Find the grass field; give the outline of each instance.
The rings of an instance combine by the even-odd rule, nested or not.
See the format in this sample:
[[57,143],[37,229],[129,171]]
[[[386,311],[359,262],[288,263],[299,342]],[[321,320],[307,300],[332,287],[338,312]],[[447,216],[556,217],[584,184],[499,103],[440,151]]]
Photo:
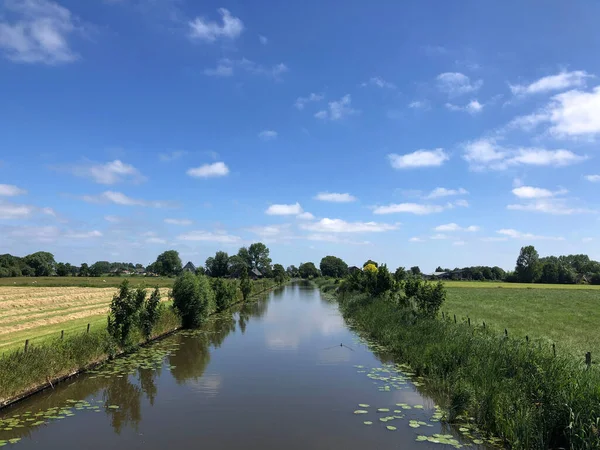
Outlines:
[[[66,334],[86,331],[88,322],[92,331],[106,327],[106,319],[109,306],[113,296],[117,291],[115,287],[96,288],[74,287],[28,287],[0,286],[0,352],[23,346],[26,339],[30,339],[31,344],[37,344],[49,338],[57,337],[63,329]],[[168,299],[168,288],[160,288],[163,301]]]
[[600,295],[599,286],[575,285],[559,285],[465,282],[447,282],[447,300],[442,309],[451,316],[455,314],[460,321],[469,317],[472,323],[481,326],[483,321],[501,334],[506,327],[511,337],[543,339],[551,343],[555,343],[558,351],[574,353],[583,360],[585,352],[591,351],[593,359],[600,360]]
[[171,287],[175,281],[175,278],[165,277],[144,277],[140,276],[124,277],[115,277],[108,276],[104,277],[20,277],[0,278],[0,286],[25,286],[48,287],[93,287],[97,288],[118,287],[127,278],[130,282],[130,286],[135,287],[139,285],[144,284],[148,286]]

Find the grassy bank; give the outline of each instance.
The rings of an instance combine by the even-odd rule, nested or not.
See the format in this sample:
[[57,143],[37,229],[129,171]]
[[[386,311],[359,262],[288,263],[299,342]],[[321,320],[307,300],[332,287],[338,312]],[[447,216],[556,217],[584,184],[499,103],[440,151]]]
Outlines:
[[484,320],[486,325],[494,327],[500,333],[507,329],[510,336],[522,338],[528,337],[538,339],[543,339],[549,344],[555,343],[558,352],[567,352],[583,360],[585,352],[591,351],[593,356],[600,358],[600,334],[598,330],[600,323],[600,291],[593,289],[521,289],[507,289],[487,288],[485,283],[480,283],[480,288],[451,286],[447,290],[447,300],[442,309],[452,317],[455,313],[459,320],[465,320],[468,316],[472,322],[481,325]]
[[[59,333],[54,337],[41,340],[31,340],[26,354],[20,345],[19,350],[4,352],[0,357],[0,407],[12,401],[16,397],[38,388],[63,377],[76,373],[93,364],[104,360],[120,352],[106,331],[107,318],[105,314],[98,322],[96,326],[87,333],[85,327],[78,332],[68,333],[61,341]],[[172,309],[170,301],[166,303],[158,323],[153,330],[152,339],[180,328],[181,323],[179,318]],[[253,282],[253,295],[257,295],[270,289],[276,284],[269,279]],[[140,344],[145,343],[139,332],[134,337],[134,341]],[[243,298],[240,291],[237,296],[238,303]]]
[[121,276],[123,277],[108,276],[102,277],[75,277],[70,276],[66,277],[14,277],[0,278],[0,286],[43,287],[94,287],[98,288],[117,287],[121,284],[124,279],[128,279],[131,287],[136,287],[140,285],[149,285],[163,287],[172,287],[176,278],[168,277]]
[[359,330],[388,348],[398,361],[408,363],[416,374],[428,379],[427,388],[449,412],[448,419],[453,420],[461,416],[471,417],[480,427],[505,440],[508,447],[520,449],[540,449],[557,448],[588,449],[600,447],[600,372],[594,368],[588,369],[580,362],[569,356],[553,356],[551,348],[544,343],[532,342],[528,344],[521,340],[503,338],[490,330],[446,320],[416,318],[412,314],[388,300],[371,298],[365,294],[348,294],[338,298],[342,314]]

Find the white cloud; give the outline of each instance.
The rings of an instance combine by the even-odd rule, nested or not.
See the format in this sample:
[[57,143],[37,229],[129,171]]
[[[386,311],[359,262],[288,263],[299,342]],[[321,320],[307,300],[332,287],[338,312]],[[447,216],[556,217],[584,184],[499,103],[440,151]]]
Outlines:
[[547,189],[529,186],[520,186],[512,190],[512,193],[516,196],[520,198],[532,199],[533,198],[545,198],[552,197],[557,194],[566,193],[563,191],[553,192]]
[[469,203],[467,200],[461,199],[460,200],[456,200],[453,204],[451,202],[448,207],[450,208],[454,206],[461,207],[469,207]]
[[178,240],[189,241],[199,241],[216,242],[226,244],[231,244],[239,242],[241,238],[237,236],[227,234],[226,232],[210,232],[201,230],[197,230],[182,234],[177,237]]
[[110,191],[106,191],[96,196],[86,195],[82,196],[81,199],[90,203],[111,203],[124,206],[142,206],[160,208],[169,206],[168,202],[154,201],[148,201],[132,198],[120,192]]
[[445,103],[446,108],[452,111],[460,111],[467,112],[474,115],[482,111],[484,107],[484,105],[480,103],[476,100],[473,100],[466,104],[467,105],[461,106],[455,105],[451,103]]
[[477,226],[473,225],[465,227],[462,227],[455,223],[446,224],[437,226],[434,230],[440,232],[476,232],[481,229]]
[[493,138],[485,138],[464,144],[464,150],[463,157],[469,164],[471,169],[476,170],[504,170],[510,167],[525,165],[538,166],[546,166],[561,167],[571,165],[585,160],[588,157],[578,155],[568,150],[563,149],[553,150],[549,150],[542,148],[506,148],[498,145]]
[[186,172],[189,176],[197,178],[205,178],[226,176],[229,172],[229,168],[227,166],[224,162],[218,162],[210,164],[205,164],[201,166],[195,168],[191,168]]
[[32,226],[22,226],[18,227],[12,228],[5,234],[15,238],[22,238],[31,241],[49,243],[55,242],[60,236],[61,232],[57,227],[51,226],[44,226],[40,227]]
[[107,222],[114,223],[119,223],[121,222],[121,218],[117,216],[109,215],[104,216],[104,218]]
[[321,119],[328,119],[334,121],[339,120],[351,115],[358,113],[359,112],[351,107],[351,95],[347,94],[337,101],[329,102],[328,106],[328,110],[323,110],[316,113],[314,117]]
[[146,239],[145,242],[149,244],[158,244],[163,245],[167,243],[168,242],[164,239],[156,237],[150,237]]
[[39,63],[51,65],[72,62],[78,59],[78,55],[71,49],[69,39],[72,34],[83,29],[76,19],[68,9],[54,2],[45,0],[4,0],[4,7],[15,14],[18,18],[14,23],[3,21],[0,15],[0,49],[8,59],[16,62],[27,63]]
[[405,213],[409,213],[417,215],[426,215],[435,213],[439,213],[444,211],[445,207],[440,205],[421,204],[413,203],[403,203],[399,204],[392,204],[385,206],[379,206],[374,209],[374,214],[382,214]]
[[562,237],[553,237],[537,235],[530,233],[526,233],[520,232],[514,229],[502,229],[497,231],[497,233],[514,239],[521,239],[526,240],[524,239],[539,240],[556,240],[560,241],[565,239]]
[[435,240],[443,240],[448,239],[448,236],[443,234],[435,234],[430,237],[430,239]]
[[111,185],[126,181],[130,181],[136,183],[144,182],[146,179],[134,166],[124,163],[119,160],[115,160],[104,164],[90,164],[68,167],[67,170],[76,176],[87,178],[91,178],[95,182],[100,184]]
[[455,189],[449,189],[438,187],[431,191],[425,198],[430,199],[445,197],[449,196],[466,195],[468,194],[468,191],[463,188]]
[[340,203],[344,203],[353,202],[357,200],[357,198],[349,193],[335,193],[321,192],[316,195],[315,199],[322,201]]
[[584,86],[587,78],[591,77],[591,75],[584,71],[575,71],[569,72],[563,71],[558,74],[544,77],[528,85],[515,85],[509,84],[511,92],[516,95],[521,95],[534,94],[567,89],[574,87],[579,87]]
[[569,215],[576,214],[595,213],[596,211],[585,208],[572,207],[570,203],[566,199],[560,198],[538,198],[528,203],[520,204],[508,204],[506,209],[511,210],[543,213],[555,215]]
[[550,119],[550,115],[544,111],[539,111],[528,115],[518,116],[510,121],[506,127],[508,129],[514,129],[512,128],[520,129],[526,131],[530,131],[536,128],[540,124],[546,122]]
[[304,109],[304,108],[307,103],[318,102],[322,100],[323,100],[324,96],[323,94],[312,93],[308,95],[310,96],[304,97],[298,97],[294,105],[298,110],[300,110]]
[[276,131],[272,130],[264,130],[260,132],[258,136],[261,140],[266,141],[273,140],[277,138],[278,134]]
[[437,85],[439,90],[447,94],[451,97],[454,97],[479,90],[483,83],[483,81],[479,80],[471,82],[470,78],[462,73],[454,72],[446,72],[437,76]]
[[334,219],[324,218],[317,222],[299,225],[303,229],[320,233],[359,233],[382,232],[394,230],[398,228],[399,224],[389,224],[373,222],[347,222],[341,219]]
[[265,212],[266,214],[271,215],[299,215],[303,213],[303,210],[300,204],[298,202],[294,204],[274,204],[270,206]]
[[417,237],[413,237],[409,239],[409,242],[423,242],[425,241],[421,238]]
[[550,131],[556,135],[573,137],[580,136],[591,136],[600,133],[600,86],[596,86],[591,93],[577,90],[572,90],[555,96],[552,102],[548,108],[550,118],[549,119],[552,124]]
[[281,75],[289,71],[289,68],[283,63],[276,64],[270,67],[266,67],[253,61],[243,58],[237,60],[233,60],[228,58],[223,58],[218,61],[217,67],[213,68],[204,69],[204,74],[208,76],[227,77],[234,75],[236,69],[239,69],[254,75],[259,75],[268,77],[278,81],[281,79]]
[[584,177],[587,181],[594,182],[600,182],[600,175],[594,174],[596,175],[585,175]]
[[425,100],[422,100],[418,101],[413,101],[407,105],[409,106],[407,107],[414,109],[428,109],[429,107],[429,102]]
[[306,239],[312,241],[319,241],[350,245],[367,245],[371,243],[368,241],[355,241],[348,239],[342,238],[338,235],[332,234],[312,233],[308,235],[307,234]]
[[304,212],[302,213],[297,215],[296,218],[302,220],[314,220],[315,218],[315,217],[312,213],[308,212]]
[[0,184],[0,196],[10,197],[15,196],[23,195],[27,193],[27,191],[18,187],[14,185],[2,184]]
[[593,238],[589,237],[584,237],[586,238],[582,238],[582,242],[586,243],[591,242],[594,240]]
[[259,35],[259,40],[262,45],[267,45],[268,41],[268,38],[262,35]]
[[398,169],[426,167],[440,167],[445,161],[449,160],[449,157],[441,147],[433,150],[418,150],[412,153],[402,155],[394,154],[389,154],[388,157],[393,168]]
[[187,219],[181,219],[167,218],[163,220],[165,221],[164,222],[171,225],[184,226],[188,226],[192,224],[193,223],[191,220]]
[[239,18],[232,16],[230,12],[224,8],[220,8],[218,11],[222,19],[222,25],[215,22],[206,20],[202,17],[198,17],[189,23],[190,30],[189,34],[191,38],[211,43],[215,42],[219,38],[233,40],[240,36],[244,28],[243,22]]
[[64,235],[66,238],[73,239],[84,239],[102,237],[103,235],[100,231],[96,230],[92,230],[94,231],[84,232],[68,232]]
[[172,151],[174,152],[166,153],[161,153],[159,156],[160,161],[165,162],[171,162],[179,159],[183,156],[187,154],[187,152],[183,151]]
[[31,206],[25,205],[16,204],[5,202],[0,202],[0,219],[20,219],[29,217],[35,210],[35,208]]
[[368,82],[366,82],[362,83],[362,86],[372,85],[381,88],[392,89],[392,90],[396,89],[396,85],[392,83],[385,80],[378,76],[374,77],[371,77]]

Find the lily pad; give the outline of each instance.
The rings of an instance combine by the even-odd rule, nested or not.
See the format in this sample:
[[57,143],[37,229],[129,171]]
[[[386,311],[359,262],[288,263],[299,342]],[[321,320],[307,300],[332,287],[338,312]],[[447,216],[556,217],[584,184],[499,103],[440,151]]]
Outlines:
[[371,406],[368,404],[359,404],[358,406],[362,408],[367,408]]
[[364,421],[363,423],[366,425],[371,425],[374,423],[371,421]]
[[397,430],[397,428],[393,426],[386,426],[387,429],[391,431],[393,431]]
[[354,414],[366,414],[369,412],[365,410],[356,410],[355,409]]
[[391,410],[388,408],[380,408],[376,411],[381,412],[388,412]]

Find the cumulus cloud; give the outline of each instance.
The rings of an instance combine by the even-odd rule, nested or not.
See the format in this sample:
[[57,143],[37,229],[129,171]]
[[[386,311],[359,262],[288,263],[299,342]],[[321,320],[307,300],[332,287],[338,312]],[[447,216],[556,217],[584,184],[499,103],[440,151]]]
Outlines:
[[324,99],[324,95],[322,94],[312,93],[308,95],[310,96],[304,97],[298,97],[294,105],[298,110],[303,110],[305,107],[307,103],[318,102]]
[[560,73],[553,75],[543,77],[530,84],[519,84],[515,85],[509,84],[511,92],[516,95],[525,95],[543,93],[553,91],[563,90],[575,87],[580,87],[585,85],[586,79],[591,77],[591,75],[584,71],[573,71],[569,72],[565,71],[561,71]]
[[223,77],[228,77],[233,76],[236,70],[240,70],[255,75],[264,76],[268,78],[271,78],[277,81],[281,80],[281,75],[289,71],[289,68],[283,63],[279,63],[268,67],[245,58],[234,60],[227,58],[223,58],[218,61],[216,68],[208,68],[204,70],[204,74],[208,76]]
[[229,169],[227,165],[223,162],[216,162],[211,164],[205,164],[201,166],[195,168],[191,168],[186,171],[187,175],[196,178],[203,178],[220,177],[225,176],[229,174]]
[[446,208],[440,205],[423,204],[411,203],[402,203],[400,204],[392,204],[385,206],[379,206],[374,209],[374,214],[380,214],[407,213],[418,215],[426,215],[435,213],[439,213],[445,210]]
[[[555,240],[560,241],[565,239],[562,237],[553,237],[547,236],[537,235],[530,233],[525,233],[518,231],[514,229],[501,229],[496,232],[499,234],[510,238],[524,240]],[[487,240],[492,240],[488,238]]]
[[192,224],[193,223],[191,220],[187,219],[181,219],[167,218],[163,220],[165,221],[164,222],[171,225],[184,226],[188,226]]
[[67,232],[64,236],[67,238],[72,239],[85,239],[102,237],[103,235],[100,231],[96,230],[92,230],[94,231],[71,231]]
[[449,160],[449,155],[445,153],[441,147],[433,150],[418,150],[412,153],[400,155],[396,154],[389,154],[388,157],[393,168],[398,169],[403,169],[425,167],[440,167],[445,161]]
[[104,218],[107,222],[114,223],[119,223],[121,222],[121,218],[117,216],[109,215],[104,216]]
[[566,190],[562,190],[554,192],[547,189],[529,186],[520,186],[513,189],[512,192],[514,195],[520,198],[530,199],[535,198],[546,198],[561,194],[566,193]]
[[258,136],[261,140],[266,141],[273,140],[277,138],[278,134],[276,131],[272,130],[262,130],[258,135]]
[[234,16],[225,8],[221,8],[217,10],[221,16],[222,25],[216,22],[208,20],[202,17],[198,17],[189,23],[189,35],[192,39],[212,43],[220,39],[233,40],[240,36],[244,29],[243,22],[238,18]]
[[340,203],[347,203],[356,201],[357,199],[356,197],[348,193],[337,193],[321,192],[316,195],[315,198],[317,200],[329,202]]
[[334,219],[324,218],[319,221],[300,225],[302,229],[319,233],[361,233],[382,232],[394,230],[398,228],[400,224],[389,224],[373,222],[348,222],[341,219]]
[[395,90],[396,89],[396,85],[390,82],[385,80],[379,76],[375,76],[370,78],[369,81],[362,83],[363,88],[364,87],[370,85],[382,88]]
[[552,125],[550,129],[551,133],[558,135],[571,137],[584,136],[593,136],[600,133],[600,86],[596,86],[591,92],[585,92],[578,90],[572,90],[558,95],[554,97],[552,102],[548,108],[549,114],[549,119]]
[[15,204],[7,202],[0,202],[0,219],[21,219],[26,218],[32,215],[36,208],[28,205]]
[[14,185],[2,184],[0,184],[0,196],[9,197],[15,196],[24,195],[28,192],[27,191],[18,187]]
[[440,91],[447,94],[451,97],[455,97],[479,90],[483,83],[482,80],[471,81],[469,77],[461,73],[455,72],[446,72],[437,76],[437,86]]
[[187,241],[197,241],[216,242],[226,244],[233,244],[238,242],[242,239],[239,237],[234,235],[230,235],[225,232],[221,231],[216,232],[212,232],[201,230],[197,230],[195,231],[191,231],[187,233],[182,234],[177,237],[178,240]]
[[600,182],[600,175],[596,174],[592,175],[585,175],[584,177],[587,181],[595,183],[598,182]]
[[446,224],[437,226],[434,230],[440,232],[476,232],[480,230],[480,227],[473,225],[465,227],[462,227],[455,223]]
[[146,179],[134,166],[124,163],[120,160],[115,160],[104,164],[90,163],[65,167],[57,167],[58,170],[66,170],[76,176],[88,178],[99,184],[111,185],[127,181],[138,183],[145,181]]
[[532,147],[514,148],[502,147],[492,138],[485,138],[464,144],[464,150],[463,157],[469,164],[471,169],[476,170],[504,170],[511,167],[521,166],[525,165],[532,166],[543,166],[562,167],[578,163],[584,161],[588,157],[578,155],[569,150],[562,149],[552,150]]
[[16,16],[16,20],[12,22],[6,21],[0,15],[0,50],[10,60],[21,63],[38,63],[52,65],[72,62],[78,59],[78,55],[71,48],[70,37],[83,29],[78,19],[66,8],[54,2],[45,0],[4,0],[4,7]]
[[429,102],[425,100],[417,100],[410,102],[408,105],[409,108],[414,109],[428,109],[429,107]]
[[463,195],[467,195],[468,191],[463,188],[453,189],[449,189],[438,187],[431,191],[426,197],[428,199],[432,199],[451,196]]
[[270,206],[265,212],[266,214],[271,215],[285,216],[288,215],[299,215],[304,212],[300,204],[297,202],[294,204],[274,204]]
[[470,101],[470,102],[463,106],[456,105],[451,103],[445,103],[446,108],[452,111],[458,111],[467,112],[474,115],[482,111],[484,107],[484,105],[475,100]]
[[312,213],[308,212],[304,212],[302,213],[297,215],[296,218],[302,220],[314,220],[315,218],[315,217]]
[[563,198],[538,198],[533,201],[520,204],[511,204],[507,205],[507,209],[511,210],[543,213],[555,215],[567,215],[578,214],[595,213],[596,211],[587,208],[579,207],[573,207],[572,204]]
[[123,206],[139,206],[160,208],[169,206],[169,202],[157,201],[149,201],[132,198],[120,192],[110,191],[106,191],[98,195],[85,195],[80,198],[89,203],[96,203],[103,204],[110,203]]
[[351,95],[347,94],[337,101],[333,101],[329,102],[328,106],[328,110],[322,110],[316,113],[315,117],[323,120],[328,119],[334,121],[342,119],[350,115],[356,114],[359,112],[351,107]]

